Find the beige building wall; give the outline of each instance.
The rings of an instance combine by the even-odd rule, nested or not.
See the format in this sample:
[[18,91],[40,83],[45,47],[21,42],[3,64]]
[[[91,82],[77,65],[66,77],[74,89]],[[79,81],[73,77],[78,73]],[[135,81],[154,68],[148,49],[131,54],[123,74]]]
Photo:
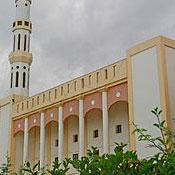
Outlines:
[[24,144],[23,139],[24,135],[23,132],[19,132],[15,137],[16,137],[15,148],[15,154],[16,152],[15,161],[15,170],[19,170],[18,169],[23,163],[23,146]]
[[7,103],[2,106],[0,106],[0,164],[4,163],[6,161],[6,157],[7,155],[10,142],[10,138],[11,130],[10,126],[11,122],[11,118],[10,113],[11,105],[8,103]]
[[165,47],[165,56],[166,64],[167,68],[166,66],[167,73],[168,89],[169,106],[169,110],[171,119],[171,124],[174,131],[175,129],[175,48],[167,47]]

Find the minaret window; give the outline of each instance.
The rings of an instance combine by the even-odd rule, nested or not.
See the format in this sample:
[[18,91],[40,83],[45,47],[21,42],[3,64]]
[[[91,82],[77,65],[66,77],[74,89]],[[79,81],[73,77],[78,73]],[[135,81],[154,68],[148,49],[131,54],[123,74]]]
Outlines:
[[20,50],[20,42],[21,36],[22,35],[18,34],[18,50]]
[[25,26],[29,26],[29,22],[27,21],[25,21]]
[[16,72],[16,85],[14,86],[18,87],[19,81],[19,72]]
[[18,21],[17,23],[18,25],[22,25],[22,21]]
[[26,44],[27,36],[25,34],[24,39],[24,51],[26,51]]
[[28,53],[30,50],[30,35],[28,38]]
[[26,4],[25,2],[25,6],[28,6],[27,2]]
[[13,86],[13,73],[11,73],[11,89]]
[[[28,71],[28,80],[27,80],[27,88],[29,89],[29,76],[30,76]],[[28,70],[29,71],[29,70]]]
[[24,71],[23,73],[23,88],[25,88],[26,77],[26,73]]
[[14,38],[13,47],[13,51],[15,51],[15,41],[16,39],[14,34]]

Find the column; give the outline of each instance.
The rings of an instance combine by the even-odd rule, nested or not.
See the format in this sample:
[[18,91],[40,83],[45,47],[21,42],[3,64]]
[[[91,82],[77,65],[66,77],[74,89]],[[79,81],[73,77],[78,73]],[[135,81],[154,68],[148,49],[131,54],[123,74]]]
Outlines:
[[84,151],[85,146],[84,143],[84,138],[85,134],[84,133],[84,123],[83,108],[83,99],[80,99],[79,102],[79,158],[83,157],[84,155],[85,149]]
[[103,92],[102,93],[102,107],[103,123],[103,153],[109,153],[109,131],[108,116],[107,101],[107,92],[105,91]]
[[59,127],[58,129],[59,133],[58,134],[59,138],[58,136],[59,143],[58,158],[60,163],[62,163],[64,158],[63,154],[64,156],[64,152],[63,145],[64,147],[63,142],[63,107],[61,106],[59,106],[58,113],[59,121],[58,119],[59,123]]
[[28,151],[28,118],[25,118],[24,125],[24,141],[23,156],[23,164],[27,161]]
[[41,112],[40,121],[40,168],[43,168],[44,166],[44,151],[45,145],[44,147],[45,143],[45,133],[44,118],[44,112]]

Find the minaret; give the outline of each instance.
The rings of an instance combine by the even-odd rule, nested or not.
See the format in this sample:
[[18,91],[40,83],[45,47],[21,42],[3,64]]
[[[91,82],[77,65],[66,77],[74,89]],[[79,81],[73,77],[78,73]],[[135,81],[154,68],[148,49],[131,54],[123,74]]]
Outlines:
[[30,67],[33,58],[31,53],[30,52],[30,36],[32,29],[32,24],[30,20],[30,10],[31,0],[15,0],[16,8],[16,18],[13,24],[12,30],[13,34],[13,51],[11,52],[9,56],[9,60],[11,67],[11,75],[10,92],[11,96],[13,94],[24,96],[28,96],[29,94],[29,85],[30,71]]

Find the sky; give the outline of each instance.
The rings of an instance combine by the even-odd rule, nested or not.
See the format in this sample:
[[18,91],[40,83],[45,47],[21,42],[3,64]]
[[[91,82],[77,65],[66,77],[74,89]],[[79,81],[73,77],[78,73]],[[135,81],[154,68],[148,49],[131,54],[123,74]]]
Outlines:
[[[175,0],[33,0],[31,10],[31,18],[33,25],[31,44],[31,48],[33,55],[33,62],[31,66],[30,89],[30,95],[34,95],[34,94],[55,86],[79,76],[92,71],[126,57],[126,53],[127,49],[132,47],[137,44],[151,38],[161,35],[174,39],[175,39]],[[9,92],[10,80],[10,66],[8,60],[8,55],[12,49],[12,40],[11,25],[15,18],[15,7],[14,0],[0,0],[0,98],[7,96]]]

